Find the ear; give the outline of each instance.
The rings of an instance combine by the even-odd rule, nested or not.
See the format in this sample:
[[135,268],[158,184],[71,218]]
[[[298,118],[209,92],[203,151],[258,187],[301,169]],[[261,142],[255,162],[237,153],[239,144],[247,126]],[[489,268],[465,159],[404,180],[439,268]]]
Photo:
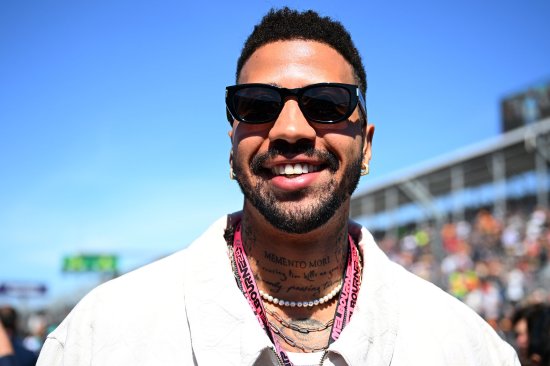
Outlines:
[[367,165],[370,161],[372,156],[372,142],[374,134],[375,128],[374,124],[366,123],[365,124],[363,128],[363,160]]

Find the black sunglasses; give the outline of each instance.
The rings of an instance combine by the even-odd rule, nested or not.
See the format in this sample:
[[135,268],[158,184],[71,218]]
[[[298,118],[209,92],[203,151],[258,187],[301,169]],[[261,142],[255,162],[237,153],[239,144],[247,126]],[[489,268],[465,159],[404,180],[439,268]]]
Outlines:
[[266,84],[255,83],[253,84],[240,84],[226,87],[226,96],[227,118],[232,125],[235,120],[250,124],[260,124],[275,121],[281,112],[288,97],[296,97],[299,107],[305,118],[310,121],[329,124],[346,120],[353,112],[358,104],[365,118],[366,114],[365,100],[358,86],[349,84],[335,83],[322,83],[309,85],[301,88],[289,89]]

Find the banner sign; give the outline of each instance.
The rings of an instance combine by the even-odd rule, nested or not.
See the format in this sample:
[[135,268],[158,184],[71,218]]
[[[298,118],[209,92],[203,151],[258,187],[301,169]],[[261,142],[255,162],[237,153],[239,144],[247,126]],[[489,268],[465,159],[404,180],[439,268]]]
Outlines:
[[18,282],[12,281],[14,282],[0,282],[0,295],[12,296],[14,297],[27,298],[33,296],[42,296],[46,294],[47,290],[47,286],[42,283]]
[[63,271],[66,272],[117,272],[118,257],[114,255],[104,255],[84,254],[79,255],[67,256],[63,257]]

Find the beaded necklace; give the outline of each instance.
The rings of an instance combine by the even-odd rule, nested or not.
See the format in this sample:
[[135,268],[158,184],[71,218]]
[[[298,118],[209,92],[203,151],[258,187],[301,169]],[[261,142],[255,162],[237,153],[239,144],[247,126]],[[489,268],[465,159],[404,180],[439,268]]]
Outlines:
[[333,299],[340,291],[342,287],[343,281],[341,281],[329,294],[320,298],[309,301],[290,301],[276,298],[268,294],[261,290],[259,292],[262,298],[267,301],[280,306],[291,307],[311,307],[326,303]]

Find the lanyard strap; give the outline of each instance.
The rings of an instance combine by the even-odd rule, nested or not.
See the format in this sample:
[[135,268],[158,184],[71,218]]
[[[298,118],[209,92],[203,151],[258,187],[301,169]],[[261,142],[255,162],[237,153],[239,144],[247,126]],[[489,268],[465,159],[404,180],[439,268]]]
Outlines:
[[[235,265],[241,285],[242,290],[258,321],[274,345],[277,353],[285,366],[292,366],[290,360],[271,330],[259,291],[243,246],[240,223],[237,223],[233,244],[233,253]],[[339,338],[341,332],[347,323],[349,323],[355,307],[360,285],[361,279],[358,251],[351,248],[356,246],[351,236],[348,233],[349,243],[346,269],[342,289],[340,294],[328,343],[330,345]]]
[[348,261],[345,274],[344,282],[338,301],[337,309],[335,313],[334,320],[329,339],[329,345],[338,339],[342,330],[349,322],[354,311],[359,290],[361,278],[360,268],[359,263],[358,250],[352,250],[352,246],[355,247],[352,237],[348,234],[349,241],[348,254]]

